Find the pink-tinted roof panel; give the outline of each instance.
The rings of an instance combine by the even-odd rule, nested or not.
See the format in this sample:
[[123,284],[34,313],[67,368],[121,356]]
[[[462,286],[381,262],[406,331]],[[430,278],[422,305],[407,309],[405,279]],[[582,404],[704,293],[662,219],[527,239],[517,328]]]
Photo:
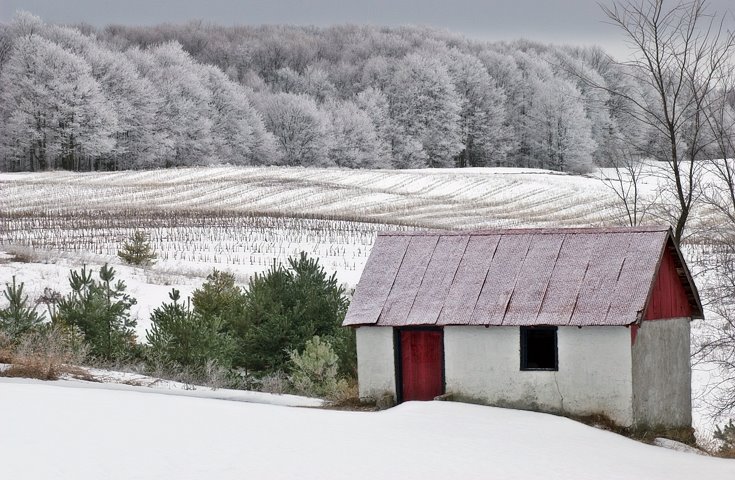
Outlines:
[[487,274],[500,238],[497,234],[486,236],[471,236],[457,271],[455,279],[451,286],[440,315],[437,321],[438,325],[466,325],[471,323],[472,313],[486,279]]
[[438,240],[438,236],[410,236],[410,242],[391,289],[378,320],[378,325],[404,325],[410,311],[419,288],[425,276],[426,269],[432,257]]
[[353,325],[372,324],[376,323],[392,287],[397,273],[412,237],[402,237],[398,238],[378,236],[376,240],[352,299],[344,321],[342,325]]
[[470,236],[442,236],[437,243],[434,254],[426,270],[426,274],[417,294],[410,312],[406,321],[406,325],[428,325],[436,323],[456,275],[458,267],[463,256]]
[[638,313],[637,309],[641,309],[645,304],[649,290],[656,275],[659,260],[667,239],[667,232],[658,232],[656,233],[636,233],[632,234],[626,258],[618,281],[612,293],[610,306],[605,323],[631,323],[637,320]]
[[627,254],[628,247],[631,235],[616,233],[612,234],[588,235],[589,239],[596,247],[589,262],[577,299],[576,306],[570,321],[569,325],[604,325],[611,300],[611,294],[614,290]]
[[509,299],[516,288],[516,279],[520,271],[531,243],[532,235],[506,235],[502,236],[497,247],[482,290],[479,296],[470,321],[471,325],[502,325]]
[[546,293],[564,238],[564,234],[550,234],[533,236],[528,252],[516,280],[516,286],[509,303],[503,321],[503,325],[532,325],[536,324],[537,317]]
[[590,258],[594,251],[594,243],[590,242],[586,235],[566,235],[548,285],[545,297],[536,319],[537,325],[567,325],[570,321],[588,264]]

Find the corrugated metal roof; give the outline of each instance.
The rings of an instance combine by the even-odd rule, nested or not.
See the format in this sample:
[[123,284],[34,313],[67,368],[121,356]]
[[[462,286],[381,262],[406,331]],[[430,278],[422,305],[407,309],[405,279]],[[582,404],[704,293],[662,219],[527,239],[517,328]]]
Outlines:
[[[344,325],[408,326],[412,325],[627,325],[636,322],[644,309],[665,247],[674,247],[669,227],[636,227],[631,228],[517,229],[462,232],[387,232],[379,234],[344,321]],[[694,317],[701,317],[701,306],[695,286],[679,254],[682,280],[693,302]]]

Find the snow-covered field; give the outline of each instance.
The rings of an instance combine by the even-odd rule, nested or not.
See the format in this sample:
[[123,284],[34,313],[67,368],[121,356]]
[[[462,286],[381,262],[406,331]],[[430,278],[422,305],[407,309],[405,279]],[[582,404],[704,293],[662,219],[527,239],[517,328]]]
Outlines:
[[[618,201],[600,179],[605,171],[583,177],[538,170],[505,168],[406,170],[401,171],[282,168],[206,167],[162,170],[97,173],[60,172],[0,174],[0,288],[14,276],[26,283],[26,293],[34,300],[48,287],[67,293],[69,269],[86,264],[96,269],[105,262],[112,263],[138,302],[132,312],[138,319],[138,336],[144,338],[151,310],[168,299],[167,294],[173,286],[188,296],[214,267],[234,273],[243,285],[251,275],[302,251],[318,257],[328,271],[335,271],[348,288],[356,285],[378,230],[402,228],[458,229],[527,226],[591,226],[624,224]],[[136,228],[148,232],[159,257],[153,268],[135,268],[122,265],[115,253]],[[708,365],[698,365],[694,371],[695,423],[701,433],[713,429],[707,415],[708,385],[717,384],[718,376]],[[645,195],[654,196],[659,180],[651,173],[640,186]],[[690,257],[700,254],[697,245],[687,245],[685,251]],[[692,222],[703,222],[706,216],[697,210]]]
[[288,407],[110,389],[104,385],[81,388],[74,382],[37,382],[28,380],[0,379],[0,426],[0,470],[3,478],[18,480],[59,479],[231,479],[253,478],[272,479],[445,479],[449,478],[554,479],[724,479],[735,478],[735,461],[697,455],[644,444],[563,418],[544,414],[448,402],[409,402],[384,412],[350,412]]
[[478,228],[492,226],[541,225],[584,225],[608,221],[616,209],[614,197],[593,179],[541,170],[509,168],[440,169],[418,170],[354,170],[336,169],[211,167],[99,173],[56,172],[0,174],[0,185],[5,194],[0,198],[0,211],[15,213],[49,212],[59,214],[92,210],[120,212],[185,212],[257,214],[275,216],[303,216],[415,225],[438,228]]
[[332,169],[214,167],[102,173],[57,172],[0,174],[0,246],[11,245],[22,255],[28,246],[39,261],[69,257],[75,262],[101,263],[115,260],[120,245],[138,227],[148,233],[160,259],[152,271],[160,275],[179,274],[202,277],[214,267],[231,271],[245,279],[254,272],[266,269],[274,259],[281,261],[303,250],[318,257],[346,283],[356,284],[377,230],[388,228],[473,228],[558,225],[596,225],[621,222],[614,196],[596,179],[528,169],[461,169],[402,171],[363,171]]
[[[414,228],[475,228],[558,225],[578,226],[620,222],[619,210],[613,197],[597,179],[529,169],[439,169],[406,171],[281,168],[214,167],[101,173],[56,172],[0,174],[0,249],[15,254],[0,260],[0,286],[14,275],[26,283],[26,291],[32,299],[40,296],[46,286],[66,293],[69,269],[86,264],[96,267],[108,262],[114,265],[138,302],[134,312],[139,318],[139,336],[144,336],[150,310],[165,300],[171,287],[179,288],[185,296],[200,284],[213,267],[230,272],[244,285],[252,274],[267,269],[274,260],[282,262],[302,251],[319,257],[321,264],[349,287],[356,285],[378,230]],[[144,269],[123,266],[115,253],[136,228],[147,232],[159,258],[153,267]]]
[[[107,262],[114,265],[138,302],[134,312],[139,318],[139,335],[143,337],[151,310],[167,299],[167,292],[174,286],[187,296],[215,268],[233,273],[243,285],[250,276],[303,251],[319,258],[322,265],[350,288],[357,283],[378,230],[415,228],[460,229],[522,226],[591,226],[623,224],[622,212],[613,193],[599,180],[602,172],[586,177],[534,169],[492,168],[405,170],[361,170],[282,168],[202,167],[163,170],[85,173],[70,172],[0,173],[0,248],[15,255],[0,257],[0,286],[14,275],[26,283],[26,293],[35,300],[46,286],[67,293],[69,269],[86,264],[96,268]],[[143,269],[124,266],[115,253],[137,228],[147,232],[159,258],[153,267]],[[641,189],[650,194],[656,188],[656,176],[644,179]]]

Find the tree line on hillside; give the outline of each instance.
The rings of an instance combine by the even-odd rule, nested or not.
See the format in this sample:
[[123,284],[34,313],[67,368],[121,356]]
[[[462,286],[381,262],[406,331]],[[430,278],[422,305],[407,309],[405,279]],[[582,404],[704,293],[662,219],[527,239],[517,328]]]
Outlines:
[[[329,28],[286,26],[218,26],[198,22],[150,27],[109,26],[103,29],[45,24],[36,16],[21,12],[8,24],[0,24],[0,171],[140,169],[211,164],[333,166],[353,168],[397,168],[499,166],[537,167],[576,172],[610,163],[623,144],[656,142],[657,132],[629,114],[632,109],[646,115],[643,107],[610,92],[643,85],[635,75],[596,48],[552,47],[529,42],[493,43],[473,41],[450,33],[415,27],[336,26]],[[592,89],[589,79],[605,87]]]

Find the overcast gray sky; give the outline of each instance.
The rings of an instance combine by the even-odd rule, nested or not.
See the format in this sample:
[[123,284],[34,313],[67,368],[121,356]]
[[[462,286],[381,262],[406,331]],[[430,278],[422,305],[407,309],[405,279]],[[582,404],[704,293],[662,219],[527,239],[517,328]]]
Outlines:
[[[28,10],[50,23],[71,23],[86,22],[100,27],[112,23],[132,25],[149,25],[168,22],[177,23],[198,19],[226,25],[239,24],[292,24],[325,26],[340,23],[384,25],[428,25],[462,33],[469,37],[487,40],[508,40],[526,38],[547,43],[598,44],[619,58],[625,56],[626,48],[618,31],[604,22],[605,16],[595,0],[414,0],[194,0],[0,0],[0,22],[8,22],[16,10]],[[712,9],[720,11],[735,7],[733,0],[711,0]]]

